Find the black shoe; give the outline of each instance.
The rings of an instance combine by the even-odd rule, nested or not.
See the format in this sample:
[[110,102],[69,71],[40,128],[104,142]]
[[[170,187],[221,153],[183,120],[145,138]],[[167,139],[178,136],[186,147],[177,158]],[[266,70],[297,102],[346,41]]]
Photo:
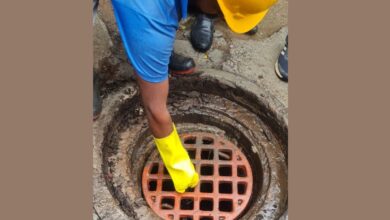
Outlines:
[[258,27],[257,24],[254,28],[244,34],[251,35],[255,35],[258,31]]
[[102,101],[100,96],[99,79],[98,75],[94,73],[93,76],[93,120],[96,120],[99,116],[102,109]]
[[278,77],[282,80],[287,82],[288,80],[288,37],[287,35],[285,46],[281,52],[276,63],[275,64],[275,71]]
[[214,27],[213,19],[211,16],[204,14],[198,14],[193,24],[192,23],[190,38],[193,48],[201,52],[205,52],[209,50],[211,47],[213,39]]
[[170,59],[169,65],[169,69],[172,74],[192,74],[195,70],[195,63],[193,59],[192,58],[183,56],[178,54],[174,52],[172,52]]

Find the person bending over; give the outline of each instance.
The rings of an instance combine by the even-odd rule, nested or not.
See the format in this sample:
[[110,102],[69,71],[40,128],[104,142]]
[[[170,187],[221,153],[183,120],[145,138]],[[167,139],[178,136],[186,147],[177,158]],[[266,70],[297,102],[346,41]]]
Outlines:
[[[187,10],[188,0],[112,0],[113,7],[117,25],[128,57],[134,68],[139,86],[143,105],[145,110],[151,132],[160,155],[173,181],[175,190],[182,194],[186,189],[195,187],[199,181],[199,176],[194,167],[187,152],[183,146],[167,108],[167,100],[169,87],[168,78],[168,66],[179,21],[187,16]],[[230,28],[234,31],[244,33],[255,27],[264,16],[268,9],[275,1],[265,0],[218,0],[218,4],[221,9]]]

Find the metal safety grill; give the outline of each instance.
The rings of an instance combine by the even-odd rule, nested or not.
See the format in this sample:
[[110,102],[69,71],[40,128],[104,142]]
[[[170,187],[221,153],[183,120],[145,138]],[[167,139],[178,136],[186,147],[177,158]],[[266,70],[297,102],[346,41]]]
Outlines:
[[197,132],[188,134],[181,135],[182,141],[187,150],[196,170],[199,174],[200,179],[199,183],[194,189],[190,189],[182,194],[175,192],[173,183],[157,152],[154,153],[144,167],[142,179],[142,190],[145,198],[148,204],[157,215],[164,219],[175,220],[225,220],[234,219],[240,215],[248,204],[252,193],[253,179],[252,170],[248,161],[243,153],[232,143],[228,140],[214,134]]

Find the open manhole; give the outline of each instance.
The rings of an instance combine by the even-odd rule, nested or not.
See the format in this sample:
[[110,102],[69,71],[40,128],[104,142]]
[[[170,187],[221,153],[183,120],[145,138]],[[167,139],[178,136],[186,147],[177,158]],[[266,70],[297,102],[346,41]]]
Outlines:
[[143,172],[142,181],[142,189],[146,200],[148,204],[161,218],[174,220],[189,219],[197,220],[208,219],[234,219],[242,213],[249,201],[252,193],[252,188],[253,180],[251,167],[245,155],[230,141],[215,135],[208,133],[192,133],[182,135],[182,141],[191,158],[196,170],[200,175],[200,180],[198,186],[183,194],[176,193],[174,188],[173,183],[157,153],[153,153],[146,164]]
[[146,117],[140,102],[137,86],[135,82],[131,82],[120,90],[111,94],[106,98],[102,113],[94,125],[94,209],[101,219],[191,219],[195,220],[202,219],[226,220],[231,219],[278,219],[287,209],[287,125],[285,108],[259,87],[230,73],[210,70],[201,74],[171,79],[168,107],[183,142],[200,176],[200,183],[196,188],[180,195],[174,191],[173,184],[160,159],[147,123]]

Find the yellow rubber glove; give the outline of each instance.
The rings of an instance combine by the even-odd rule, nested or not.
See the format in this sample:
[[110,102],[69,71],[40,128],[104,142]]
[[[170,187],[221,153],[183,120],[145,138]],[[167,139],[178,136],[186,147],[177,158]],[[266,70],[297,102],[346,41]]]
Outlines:
[[159,151],[161,157],[173,181],[174,185],[176,191],[180,193],[184,193],[187,188],[194,188],[198,184],[199,180],[199,176],[198,176],[186,150],[185,149],[182,144],[176,129],[175,125],[173,123],[173,130],[171,134],[166,137],[162,138],[153,138]]

